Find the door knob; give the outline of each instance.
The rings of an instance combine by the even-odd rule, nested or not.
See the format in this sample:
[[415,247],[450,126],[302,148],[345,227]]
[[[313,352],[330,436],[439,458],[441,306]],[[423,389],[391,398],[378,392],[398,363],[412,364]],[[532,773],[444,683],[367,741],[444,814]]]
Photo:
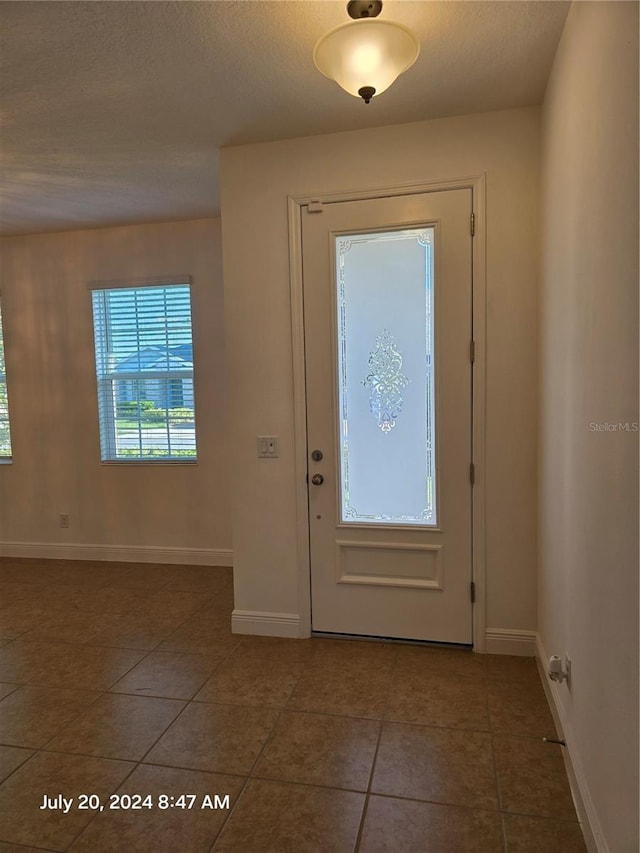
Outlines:
[[312,484],[316,485],[317,486],[321,485],[324,481],[324,478],[322,474],[317,473],[312,476],[311,480]]

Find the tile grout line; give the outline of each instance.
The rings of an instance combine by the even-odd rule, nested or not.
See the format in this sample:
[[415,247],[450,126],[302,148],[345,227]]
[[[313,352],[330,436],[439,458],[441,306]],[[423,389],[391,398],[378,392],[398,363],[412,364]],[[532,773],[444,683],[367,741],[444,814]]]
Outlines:
[[[31,755],[26,758],[21,762],[5,777],[1,779],[0,783],[0,787],[4,785],[15,773],[32,759],[40,750],[33,750]],[[31,748],[25,747],[14,747],[12,748],[27,749]]]
[[487,681],[485,692],[485,696],[487,711],[487,716],[490,729],[489,733],[491,754],[496,790],[498,811],[500,815],[500,823],[502,836],[502,840],[504,853],[508,853],[507,837],[504,816],[502,809],[502,799],[501,790],[497,767],[494,742],[494,726],[491,711],[489,691],[489,684]]
[[[83,757],[95,758],[99,760],[103,760],[107,757],[91,755],[85,756],[79,753],[66,753],[64,752],[56,753],[52,750],[47,750],[46,746],[57,737],[82,715],[86,708],[73,717],[73,719],[63,726],[42,746],[34,752],[30,759],[35,757],[38,753],[45,753],[71,755]],[[149,650],[141,659],[128,670],[112,682],[109,687],[101,691],[98,691],[98,695],[92,700],[87,707],[91,707],[96,702],[105,695],[109,693],[109,689],[136,666],[148,657],[152,650]],[[69,849],[98,817],[99,811],[97,811],[72,839],[66,846],[65,850]],[[129,772],[124,778],[116,790],[122,786],[135,770],[139,766],[140,762],[134,762]],[[107,759],[108,760],[122,760],[127,761],[127,759]],[[72,645],[86,645],[77,643]]]
[[[101,813],[99,810],[96,810],[94,815],[90,819],[78,832],[68,844],[65,848],[65,851],[70,849],[89,828],[95,821]],[[135,771],[139,765],[139,763],[135,763],[129,772],[114,790],[107,793],[107,797],[111,796],[112,793],[116,793],[125,783]],[[97,756],[90,756],[95,758]]]
[[259,751],[248,772],[244,782],[237,796],[233,806],[230,810],[215,836],[209,849],[209,853],[213,853],[214,848],[217,842],[236,809],[252,777],[253,771],[267,746],[273,737],[276,728],[286,708],[282,707],[279,711],[267,738]]
[[[213,853],[216,844],[236,809],[251,780],[259,777],[253,776],[253,773],[259,761],[273,737],[280,720],[285,712],[293,712],[288,707],[289,703],[298,684],[308,666],[309,661],[296,661],[302,664],[302,669],[294,684],[284,705],[279,710],[278,715],[269,734],[252,765],[248,773],[244,784],[239,792],[233,807],[230,811],[220,828],[213,841],[208,853]],[[243,645],[242,644],[248,635],[244,635],[239,645]]]
[[372,786],[378,755],[388,704],[389,697],[393,688],[398,667],[398,659],[399,655],[396,647],[393,666],[379,724],[379,730],[367,787],[365,794],[365,799],[354,847],[354,853],[359,852],[370,800]]
[[[136,770],[143,764],[146,757],[157,744],[160,740],[173,726],[191,704],[191,700],[176,700],[179,701],[184,701],[185,703],[183,708],[177,715],[164,729],[158,737],[142,756],[140,759],[134,760],[133,765],[129,772],[115,789],[112,793],[117,793],[127,781]],[[100,813],[99,810],[87,823],[70,842],[65,849],[67,850],[78,841],[82,834],[84,834],[94,822],[97,818]],[[150,650],[142,659],[119,678],[114,682],[114,684],[122,678],[136,666],[148,657],[155,648]],[[99,695],[101,696],[106,694],[109,692],[109,688]],[[190,617],[189,615],[178,627],[184,624]],[[127,759],[115,759],[120,760],[127,761]],[[63,730],[62,728],[58,734],[60,734]],[[223,826],[226,822],[226,818],[223,824]],[[118,694],[109,694],[112,695],[120,695]],[[129,695],[127,694],[119,694],[122,695]],[[147,698],[145,697],[138,697],[141,698]],[[61,753],[64,754],[70,754],[68,753]],[[178,768],[171,768],[174,769],[180,769]],[[162,764],[157,766],[163,766]],[[90,756],[93,757],[98,757],[96,756]],[[76,753],[72,753],[75,755]],[[178,628],[174,629],[177,630]]]
[[[147,652],[134,664],[125,672],[108,685],[110,686],[101,690],[96,690],[97,694],[88,705],[77,713],[70,721],[65,724],[41,746],[39,748],[25,747],[18,747],[20,748],[33,749],[33,753],[10,772],[8,776],[3,779],[1,784],[4,785],[14,773],[42,752],[53,754],[69,755],[107,760],[111,760],[130,761],[130,759],[111,759],[106,756],[84,755],[80,753],[56,752],[53,750],[46,750],[47,746],[81,716],[104,695],[131,695],[129,694],[122,694],[110,693],[110,688],[123,678],[137,666],[145,660],[157,647],[164,640],[160,640],[158,644],[151,649],[147,650],[134,650]],[[146,756],[157,743],[160,739],[184,712],[190,703],[190,700],[176,700],[185,702],[185,706],[176,717],[163,731],[150,748],[146,751],[141,759],[132,761],[134,765],[120,784],[117,790],[125,783],[130,776],[144,760]],[[33,684],[27,681],[16,686],[16,690],[24,686],[32,686],[41,687],[45,689],[80,689],[78,688],[62,688],[51,685]],[[168,637],[186,623],[195,613],[200,612],[206,607],[206,603],[184,618],[185,619],[169,633]],[[93,823],[99,813],[98,811],[72,840],[66,849],[76,842],[81,834]],[[90,646],[90,644],[74,643],[60,643],[59,645],[79,646],[97,648],[104,648],[101,646]],[[217,668],[231,653],[232,649],[226,657],[221,659],[211,675]],[[17,691],[14,690],[0,701],[5,701],[3,700]],[[121,647],[106,647],[109,648],[123,648]],[[150,697],[138,697],[141,698],[152,698]],[[90,688],[79,688],[88,690]],[[122,614],[112,614],[115,615],[124,615]],[[99,587],[102,589],[107,587]]]
[[[164,642],[185,625],[187,621],[197,614],[202,613],[207,606],[208,602],[200,605],[184,617],[182,621],[172,627],[168,634],[161,639],[149,649],[132,646],[116,646],[103,643],[79,642],[54,640],[50,638],[29,640],[29,635],[41,626],[40,622],[13,638],[9,638],[9,643],[19,639],[29,642],[77,646],[96,648],[119,649],[144,652],[149,653],[158,649],[159,645]],[[71,611],[64,609],[55,611],[55,615],[63,619],[66,613],[71,612],[89,616],[102,615],[102,611],[87,610],[74,607]],[[109,612],[103,614],[118,617],[135,615],[135,611]],[[155,592],[168,591],[163,588]],[[109,589],[115,587],[105,587],[99,589]],[[213,593],[201,593],[206,596]],[[121,589],[137,589],[124,587]],[[44,616],[43,621],[50,617]],[[190,593],[196,595],[200,593]],[[187,654],[191,652],[181,652]]]
[[[136,695],[134,694],[125,694],[111,693],[111,688],[140,664],[155,650],[151,649],[149,650],[134,650],[146,652],[141,658],[127,670],[111,682],[108,687],[96,691],[98,694],[87,706],[76,714],[69,722],[65,724],[40,747],[39,750],[45,750],[52,740],[59,736],[89,708],[105,695],[115,696],[120,695]],[[24,686],[38,686],[51,689],[79,689],[77,688],[57,688],[50,685],[38,685],[27,682]],[[68,644],[74,646],[79,645],[94,648],[103,648],[100,646],[89,646],[89,644]],[[169,697],[137,697],[140,698],[161,698],[165,699]],[[190,701],[188,700],[176,700],[179,701]],[[78,688],[81,689],[91,689],[89,688]],[[69,754],[77,754],[75,753],[66,753]],[[186,622],[189,617],[184,620]]]
[[[212,841],[209,849],[209,853],[212,851],[235,810],[252,777],[251,774],[271,739],[285,708],[281,707],[267,738],[258,753],[246,776],[241,776],[238,774],[226,774],[229,775],[237,775],[241,778],[244,778],[244,783],[241,788],[232,807],[220,826]],[[222,665],[232,654],[235,651],[241,647],[247,635],[240,637],[238,642],[220,662],[216,668],[206,680],[205,684],[209,681]],[[227,703],[218,702],[204,703],[205,702],[196,703],[192,699],[190,704],[208,704],[223,705]],[[244,706],[230,705],[230,707],[257,707],[255,706]],[[203,684],[196,692],[195,696],[202,688]],[[295,683],[302,677],[302,672]],[[291,692],[295,689],[295,685],[293,685]],[[270,710],[279,710],[277,709],[267,709]],[[186,769],[194,769],[192,768],[183,768]],[[148,755],[148,751],[144,756]]]
[[[393,794],[377,792],[370,792],[372,796],[411,803],[431,805],[445,809],[458,809],[463,811],[488,813],[499,817],[506,816],[525,817],[534,820],[545,821],[570,825],[580,825],[578,820],[551,816],[547,816],[532,812],[504,812],[497,808],[471,806],[455,802],[445,802],[433,799],[422,799],[399,794]],[[295,781],[273,777],[252,775],[250,779],[298,787],[302,787],[365,795],[369,792],[352,788],[340,787],[314,782]],[[174,768],[188,770],[194,768],[184,767]],[[165,767],[166,765],[144,765]],[[238,776],[240,774],[224,774]],[[204,772],[218,772],[216,771],[200,771]]]

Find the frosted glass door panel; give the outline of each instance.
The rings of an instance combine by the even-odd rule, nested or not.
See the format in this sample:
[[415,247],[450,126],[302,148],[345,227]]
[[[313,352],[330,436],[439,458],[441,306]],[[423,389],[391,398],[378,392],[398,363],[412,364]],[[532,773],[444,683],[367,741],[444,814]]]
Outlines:
[[340,459],[342,523],[436,525],[434,335],[433,228],[336,236],[337,319]]

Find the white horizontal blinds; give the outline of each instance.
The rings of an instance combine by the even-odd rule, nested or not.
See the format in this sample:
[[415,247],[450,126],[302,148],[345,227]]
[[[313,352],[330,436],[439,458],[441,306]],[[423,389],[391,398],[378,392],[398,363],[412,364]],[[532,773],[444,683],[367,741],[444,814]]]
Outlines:
[[190,288],[188,284],[163,285],[93,290],[93,304],[102,460],[194,460],[196,456],[195,413]]
[[8,403],[4,351],[2,320],[1,307],[0,309],[0,459],[10,459],[12,455]]

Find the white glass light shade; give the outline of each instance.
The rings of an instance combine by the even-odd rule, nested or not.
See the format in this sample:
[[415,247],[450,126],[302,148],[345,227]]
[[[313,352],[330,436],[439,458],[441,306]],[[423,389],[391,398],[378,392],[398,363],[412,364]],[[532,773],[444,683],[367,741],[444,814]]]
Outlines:
[[326,76],[334,80],[347,92],[357,97],[362,87],[374,87],[376,96],[383,92],[405,71],[416,61],[421,48],[416,37],[409,29],[398,23],[376,19],[360,19],[340,26],[323,36],[315,45],[313,57],[317,68]]

